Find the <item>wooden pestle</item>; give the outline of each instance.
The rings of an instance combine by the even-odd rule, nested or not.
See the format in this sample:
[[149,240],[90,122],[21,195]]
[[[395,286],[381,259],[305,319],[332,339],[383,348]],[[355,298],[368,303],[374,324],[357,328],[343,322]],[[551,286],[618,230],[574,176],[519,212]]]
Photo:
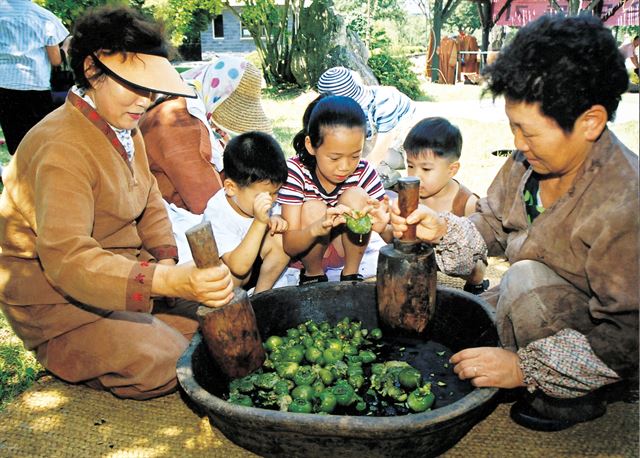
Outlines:
[[[391,327],[420,333],[424,331],[435,310],[435,300],[437,276],[437,269],[433,247],[416,239],[416,224],[409,226],[401,238],[382,248],[379,253],[376,284],[379,315],[383,323]],[[398,200],[401,216],[407,217],[418,207],[420,179],[416,177],[403,177],[398,180]]]
[[[419,191],[420,179],[416,177],[406,177],[400,179],[398,182],[398,203],[400,211],[400,215],[405,218],[418,208],[419,200]],[[403,242],[416,243],[416,224],[409,224],[407,229],[400,239]]]
[[[234,298],[225,306],[212,308],[202,305],[196,310],[202,335],[210,355],[216,362],[222,371],[231,379],[245,376],[260,367],[265,359],[265,355],[254,312],[246,291],[240,288],[234,288]],[[216,243],[210,222],[203,222],[186,231],[186,236],[197,268],[207,268],[221,264]]]

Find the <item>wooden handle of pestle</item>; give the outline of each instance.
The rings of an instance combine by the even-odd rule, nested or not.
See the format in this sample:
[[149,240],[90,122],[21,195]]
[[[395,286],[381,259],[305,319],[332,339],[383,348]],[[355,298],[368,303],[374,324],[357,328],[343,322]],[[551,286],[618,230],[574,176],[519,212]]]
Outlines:
[[[234,288],[234,298],[226,305],[214,308],[201,305],[196,311],[204,341],[210,354],[224,373],[231,379],[245,376],[260,367],[265,359],[265,355],[254,312],[246,292],[240,288]],[[213,267],[221,264],[217,247],[210,222],[204,222],[191,228],[185,232],[197,268],[204,268]]]
[[[418,208],[419,198],[420,179],[417,177],[408,176],[410,177],[401,177],[398,181],[398,202],[401,216],[405,218]],[[411,224],[399,240],[405,242],[416,242],[416,224]]]
[[217,266],[222,262],[219,257],[219,253],[210,222],[203,222],[187,230],[185,233],[195,264],[199,268],[207,268]]

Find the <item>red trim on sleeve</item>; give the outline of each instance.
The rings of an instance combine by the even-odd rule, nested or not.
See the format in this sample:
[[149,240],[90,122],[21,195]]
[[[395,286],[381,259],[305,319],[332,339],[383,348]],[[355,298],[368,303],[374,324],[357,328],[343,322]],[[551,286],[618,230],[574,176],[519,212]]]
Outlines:
[[163,245],[155,248],[148,249],[149,253],[157,260],[168,259],[174,259],[177,263],[178,259],[178,251],[176,246],[170,245]]
[[126,299],[126,310],[130,311],[148,313],[151,311],[152,304],[151,299],[151,290],[153,274],[156,266],[146,261],[142,261],[135,264],[131,271],[127,282]]

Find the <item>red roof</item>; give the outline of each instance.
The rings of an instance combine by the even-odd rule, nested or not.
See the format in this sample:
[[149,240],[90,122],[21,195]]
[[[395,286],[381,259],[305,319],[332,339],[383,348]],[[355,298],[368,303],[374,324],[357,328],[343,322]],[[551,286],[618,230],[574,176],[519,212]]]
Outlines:
[[[522,26],[540,16],[549,13],[556,13],[555,9],[550,6],[549,0],[514,0],[496,23],[496,25],[518,26]],[[621,26],[638,25],[640,21],[640,0],[604,0],[604,5],[602,11],[602,16],[607,26]],[[493,16],[497,15],[507,0],[492,0]],[[556,0],[561,8],[566,11],[569,3],[565,0]],[[582,4],[585,9],[591,1],[583,1]]]

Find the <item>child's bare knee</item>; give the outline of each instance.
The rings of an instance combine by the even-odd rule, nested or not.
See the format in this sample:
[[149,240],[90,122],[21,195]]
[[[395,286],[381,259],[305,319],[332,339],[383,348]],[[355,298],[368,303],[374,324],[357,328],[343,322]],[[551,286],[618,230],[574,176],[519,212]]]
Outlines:
[[344,191],[338,200],[339,203],[347,206],[353,209],[361,209],[365,207],[370,197],[364,189],[360,187],[353,187]]
[[318,219],[319,215],[324,215],[327,209],[327,205],[324,201],[318,200],[310,200],[304,202],[302,206],[301,213],[301,223],[302,227],[306,227],[314,222]]
[[283,245],[283,238],[281,234],[275,234],[274,236],[267,235],[263,244],[261,251],[261,256],[264,262],[271,260],[277,264],[288,264],[290,260],[290,256],[285,251]]

